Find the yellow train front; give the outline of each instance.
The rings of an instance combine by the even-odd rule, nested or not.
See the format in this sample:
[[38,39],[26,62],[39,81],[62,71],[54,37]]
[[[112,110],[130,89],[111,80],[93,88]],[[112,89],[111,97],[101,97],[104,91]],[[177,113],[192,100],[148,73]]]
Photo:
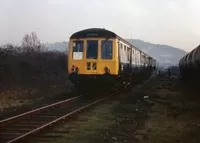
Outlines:
[[[118,36],[114,33],[105,29],[95,28],[90,29],[86,29],[75,33],[70,37],[69,45],[68,60],[68,69],[69,77],[73,84],[78,88],[83,90],[87,88],[92,90],[96,87],[103,89],[112,85],[117,79],[123,75],[127,75],[134,72],[135,73],[139,71],[142,67],[139,63],[142,63],[142,59],[140,62],[140,56],[137,64],[132,62],[137,60],[131,60],[136,52],[139,52],[141,55],[141,51],[137,49],[132,47],[133,46]],[[149,63],[153,63],[153,59],[148,61]],[[148,63],[144,63],[143,66],[150,66],[146,64]],[[133,53],[133,49],[136,49],[135,53]],[[123,42],[124,47],[125,48],[121,47]],[[125,50],[124,54],[121,50]],[[126,60],[123,60],[123,56],[124,56]]]

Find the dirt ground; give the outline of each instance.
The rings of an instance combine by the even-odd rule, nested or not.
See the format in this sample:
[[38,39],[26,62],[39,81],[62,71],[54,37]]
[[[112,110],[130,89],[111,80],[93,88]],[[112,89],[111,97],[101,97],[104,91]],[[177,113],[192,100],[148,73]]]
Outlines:
[[0,89],[0,119],[4,119],[4,118],[19,114],[20,113],[31,110],[44,105],[68,98],[72,96],[70,92],[73,86],[70,81],[66,80],[68,78],[65,76],[58,77],[52,76],[54,77],[51,77],[39,80],[39,79],[28,83],[26,84],[23,83],[19,84],[15,84],[14,86],[3,88]]
[[122,95],[114,97],[108,101],[88,111],[82,113],[63,124],[53,127],[51,131],[31,139],[34,142],[50,142],[59,143],[63,142],[84,143],[93,142],[97,143],[108,142],[114,142],[118,143],[122,142],[135,143],[176,143],[174,142],[183,143],[195,143],[200,142],[200,104],[200,100],[197,95],[198,93],[181,84],[179,80],[175,77],[157,77],[152,79],[144,84],[134,87],[131,93],[125,93]]
[[32,47],[26,47],[13,45],[9,44],[10,45],[0,46],[0,119],[2,119],[25,111],[30,110],[39,106],[53,102],[62,98],[70,91],[71,87],[68,81],[67,64],[68,62],[66,61],[67,57],[66,53],[62,52],[45,50],[43,46],[39,50]]

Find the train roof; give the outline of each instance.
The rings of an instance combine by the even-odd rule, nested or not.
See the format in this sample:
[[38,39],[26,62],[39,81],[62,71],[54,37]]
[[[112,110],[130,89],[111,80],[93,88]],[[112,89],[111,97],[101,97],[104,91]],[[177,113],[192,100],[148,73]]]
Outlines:
[[127,41],[119,36],[115,33],[104,28],[88,28],[90,29],[85,29],[77,32],[71,35],[70,39],[88,38],[95,37],[99,38],[102,37],[107,37],[108,39],[111,38],[118,38],[124,42],[130,45],[134,46],[134,48],[138,50],[144,54],[150,57],[152,56],[150,56],[136,47],[132,44]]
[[77,32],[73,34],[70,38],[70,39],[77,38],[82,38],[97,37],[101,37],[116,38],[117,36],[118,35],[113,32],[108,30],[107,30],[103,28],[104,29],[98,28],[91,28],[89,29],[85,29]]

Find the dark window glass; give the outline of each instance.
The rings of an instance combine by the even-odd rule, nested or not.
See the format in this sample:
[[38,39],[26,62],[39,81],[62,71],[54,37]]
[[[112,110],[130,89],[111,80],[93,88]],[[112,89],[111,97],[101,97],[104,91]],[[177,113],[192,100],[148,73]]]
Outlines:
[[113,42],[111,41],[103,40],[101,43],[101,59],[112,59],[112,54],[113,56],[112,52]]
[[74,41],[73,44],[73,52],[83,52],[83,41]]
[[86,58],[89,59],[97,59],[98,51],[98,41],[96,40],[88,40],[87,43],[87,49]]
[[130,60],[130,56],[131,52],[129,51],[131,50],[128,46],[127,49],[127,57],[129,62]]

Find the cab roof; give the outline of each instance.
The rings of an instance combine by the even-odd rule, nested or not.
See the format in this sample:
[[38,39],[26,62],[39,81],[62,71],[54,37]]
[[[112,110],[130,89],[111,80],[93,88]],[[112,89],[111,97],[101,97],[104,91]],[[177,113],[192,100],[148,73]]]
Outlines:
[[117,33],[116,35],[114,32],[107,30],[103,28],[92,28],[88,29],[85,29],[77,32],[73,34],[70,38],[71,39],[87,38],[92,37],[104,37],[113,38],[117,37]]

